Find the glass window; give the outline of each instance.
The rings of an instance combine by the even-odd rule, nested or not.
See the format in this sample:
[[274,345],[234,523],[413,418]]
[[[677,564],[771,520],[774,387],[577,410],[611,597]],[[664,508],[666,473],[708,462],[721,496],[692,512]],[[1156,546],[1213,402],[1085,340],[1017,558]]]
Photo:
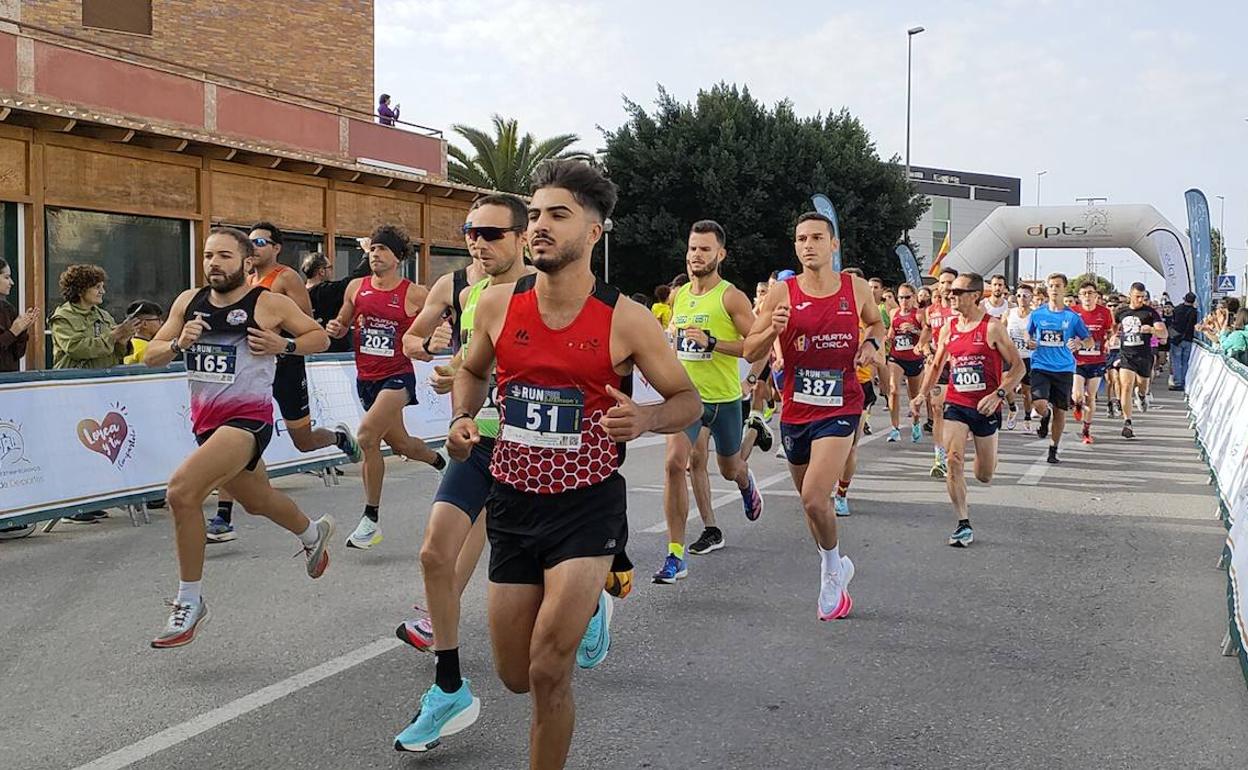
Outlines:
[[333,269],[333,274],[336,279],[347,277],[365,256],[356,238],[344,237],[337,237],[335,241],[335,249]]
[[21,308],[22,290],[22,266],[18,248],[18,205],[14,203],[0,203],[0,260],[8,265],[15,284],[7,301],[15,307]]
[[59,275],[71,264],[85,263],[101,266],[109,274],[104,307],[119,321],[124,315],[124,308],[138,299],[154,301],[167,311],[180,292],[191,286],[190,250],[190,225],[189,221],[66,209],[47,208],[45,212],[46,234],[45,259],[45,302],[49,312],[63,302],[59,287]]
[[426,277],[426,285],[431,285],[441,276],[466,266],[471,263],[471,257],[467,249],[436,247],[431,247],[429,266],[429,273]]
[[938,197],[932,197],[932,216],[934,220],[950,220],[950,202],[948,198]]
[[81,19],[82,26],[149,36],[152,34],[152,0],[82,0]]
[[323,236],[306,233],[294,233],[287,231],[283,231],[283,242],[281,251],[278,256],[279,262],[298,271],[306,255],[322,251]]

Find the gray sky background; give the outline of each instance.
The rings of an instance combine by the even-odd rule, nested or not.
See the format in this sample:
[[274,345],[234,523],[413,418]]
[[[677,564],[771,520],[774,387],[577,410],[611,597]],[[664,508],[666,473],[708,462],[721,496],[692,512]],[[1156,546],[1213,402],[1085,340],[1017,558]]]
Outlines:
[[[1181,230],[1187,224],[1182,192],[1193,186],[1206,192],[1216,227],[1224,194],[1231,267],[1242,274],[1248,251],[1248,162],[1248,80],[1244,79],[1248,3],[1019,0],[891,2],[619,2],[548,0],[376,0],[376,85],[403,105],[403,119],[448,130],[454,122],[487,128],[492,113],[515,118],[533,134],[578,133],[586,150],[603,146],[598,127],[615,128],[624,122],[623,95],[649,108],[660,83],[683,102],[720,80],[742,84],[768,105],[787,97],[802,115],[848,107],[870,130],[882,158],[905,152],[906,28],[922,24],[928,30],[914,39],[912,163],[1021,177],[1024,204],[1036,202],[1036,171],[1047,170],[1041,193],[1044,204],[1073,203],[1076,196],[1108,196],[1111,202],[1151,202]],[[1158,291],[1162,280],[1128,250],[1097,251],[1103,273],[1112,263],[1118,283],[1142,279]],[[1041,268],[1082,272],[1083,252],[1041,251]]]

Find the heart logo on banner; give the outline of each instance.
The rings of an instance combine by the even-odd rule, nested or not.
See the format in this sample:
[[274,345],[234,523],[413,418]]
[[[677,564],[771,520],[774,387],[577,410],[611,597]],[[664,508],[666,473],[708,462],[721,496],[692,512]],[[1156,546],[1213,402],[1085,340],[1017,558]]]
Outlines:
[[108,412],[102,423],[88,418],[79,422],[77,428],[79,439],[87,448],[103,455],[115,463],[129,431],[125,418],[119,412]]

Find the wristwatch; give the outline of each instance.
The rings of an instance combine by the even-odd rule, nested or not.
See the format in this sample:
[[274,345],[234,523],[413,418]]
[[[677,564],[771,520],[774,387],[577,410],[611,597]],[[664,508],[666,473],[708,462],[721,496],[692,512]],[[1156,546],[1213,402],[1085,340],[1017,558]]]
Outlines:
[[868,341],[874,344],[874,345],[877,350],[881,349],[881,344],[879,340],[873,337],[868,337],[867,340]]
[[713,352],[718,342],[717,338],[709,334],[709,331],[707,334],[708,341],[705,349],[708,353]]
[[296,349],[296,341],[293,339],[288,339],[286,343],[284,353],[287,354],[294,354]]
[[998,388],[996,394],[999,398],[1003,400],[1007,398],[1007,393],[1004,389]]
[[462,419],[466,418],[473,419],[473,415],[469,413],[465,412],[461,412],[453,417],[448,424],[448,430],[455,425],[455,423]]
[[752,373],[747,376],[746,380],[748,384],[752,385],[758,383],[758,376]]
[[184,351],[178,344],[176,339],[170,342],[170,351],[173,355],[175,357],[182,355]]

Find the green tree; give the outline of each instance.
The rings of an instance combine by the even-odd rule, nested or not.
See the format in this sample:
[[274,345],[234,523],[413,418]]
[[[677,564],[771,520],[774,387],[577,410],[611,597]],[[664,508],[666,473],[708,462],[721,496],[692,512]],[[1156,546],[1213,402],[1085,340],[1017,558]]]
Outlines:
[[527,195],[530,190],[530,177],[537,165],[550,158],[567,158],[590,159],[587,153],[567,150],[580,139],[576,134],[562,134],[539,141],[529,132],[521,136],[516,119],[506,120],[497,114],[492,117],[493,134],[470,126],[455,124],[451,128],[468,142],[471,153],[453,144],[448,145],[448,176],[453,181],[488,189]]
[[1215,277],[1226,272],[1227,255],[1221,232],[1218,228],[1211,228],[1211,249],[1213,269],[1213,274]]
[[1107,297],[1113,294],[1119,293],[1113,283],[1103,276],[1085,273],[1074,277],[1069,284],[1069,290],[1072,295],[1077,295],[1080,286],[1088,280],[1093,280],[1103,296]]
[[722,83],[698,94],[694,103],[680,103],[660,86],[653,114],[625,98],[629,120],[615,131],[604,131],[606,147],[603,163],[621,191],[612,234],[611,282],[629,291],[647,290],[683,271],[688,227],[699,219],[710,218],[722,223],[728,235],[728,258],[722,270],[727,278],[748,289],[772,270],[796,267],[792,237],[796,217],[811,208],[811,195],[825,192],[837,207],[845,264],[893,281],[902,279],[894,248],[904,230],[912,229],[928,203],[916,193],[897,158],[881,160],[865,127],[845,110],[827,116],[799,117],[787,100],[769,108],[755,100],[747,89]]

